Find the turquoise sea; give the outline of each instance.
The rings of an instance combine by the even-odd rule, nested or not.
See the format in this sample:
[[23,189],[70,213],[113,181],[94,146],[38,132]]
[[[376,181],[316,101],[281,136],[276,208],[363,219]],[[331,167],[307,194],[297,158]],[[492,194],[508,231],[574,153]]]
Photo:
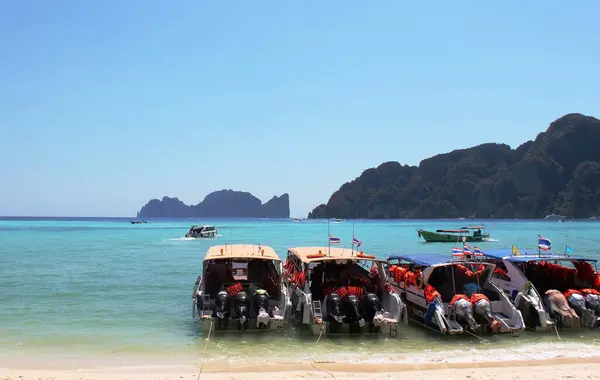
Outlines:
[[[146,357],[197,357],[205,348],[206,340],[192,316],[191,295],[196,277],[200,274],[205,251],[213,244],[240,243],[270,245],[284,258],[288,247],[327,244],[328,223],[322,219],[305,221],[248,219],[244,220],[149,219],[147,224],[133,225],[126,218],[12,218],[0,219],[0,356],[29,357],[33,355],[142,355]],[[301,329],[266,335],[251,333],[211,337],[208,343],[208,360],[251,360],[268,355],[286,360],[295,360],[304,356],[352,360],[355,356],[393,360],[413,355],[411,361],[425,353],[421,360],[431,360],[436,354],[443,359],[451,358],[452,354],[485,347],[526,355],[540,355],[552,348],[560,352],[567,348],[583,353],[600,349],[600,331],[560,332],[562,343],[554,333],[545,334],[526,332],[513,336],[488,336],[485,343],[473,337],[447,337],[409,325],[401,330],[398,338],[376,337],[324,337],[316,345],[316,337]],[[380,221],[333,222],[329,226],[331,234],[341,238],[342,245],[350,246],[353,227],[365,251],[383,258],[395,253],[451,253],[452,244],[421,242],[414,229],[458,228],[465,224],[486,223],[494,241],[479,243],[480,249],[510,248],[513,243],[523,252],[536,246],[538,233],[551,239],[556,252],[564,252],[565,242],[579,254],[600,259],[600,222],[582,221],[565,222],[525,221],[422,220]],[[217,225],[220,236],[216,239],[196,240],[183,238],[190,225],[198,223]]]

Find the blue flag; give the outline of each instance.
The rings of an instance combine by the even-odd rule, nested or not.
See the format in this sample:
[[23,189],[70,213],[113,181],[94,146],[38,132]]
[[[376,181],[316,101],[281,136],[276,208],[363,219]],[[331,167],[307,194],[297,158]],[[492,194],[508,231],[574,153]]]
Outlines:
[[573,253],[574,251],[573,249],[568,246],[566,246],[565,251],[565,253]]

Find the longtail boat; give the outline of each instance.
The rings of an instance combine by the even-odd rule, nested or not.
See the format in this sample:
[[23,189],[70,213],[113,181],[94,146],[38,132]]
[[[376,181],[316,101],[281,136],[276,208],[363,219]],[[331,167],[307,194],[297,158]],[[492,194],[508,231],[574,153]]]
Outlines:
[[471,242],[478,242],[490,237],[490,234],[485,230],[485,226],[481,225],[474,226],[461,227],[460,229],[439,229],[434,232],[421,229],[417,229],[417,233],[418,237],[422,237],[426,242],[453,242],[455,243],[464,241]]

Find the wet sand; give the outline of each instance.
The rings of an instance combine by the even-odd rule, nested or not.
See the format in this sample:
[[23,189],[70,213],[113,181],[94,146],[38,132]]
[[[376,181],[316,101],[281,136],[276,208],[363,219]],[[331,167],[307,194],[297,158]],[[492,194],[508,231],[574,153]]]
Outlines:
[[538,380],[563,379],[596,379],[600,374],[600,357],[589,357],[585,358],[559,358],[544,360],[490,361],[485,362],[423,363],[414,364],[402,363],[369,364],[363,363],[354,364],[350,363],[318,362],[262,364],[244,364],[236,365],[220,363],[205,363],[199,376],[201,363],[187,366],[180,365],[113,367],[104,368],[50,369],[12,368],[3,363],[7,368],[0,368],[0,380],[7,380],[101,380],[123,380],[162,379],[166,380],[187,379],[199,379],[231,380],[235,379],[262,380],[268,377],[279,379],[388,379],[399,378],[411,380],[416,379],[494,379],[513,380],[534,378]]

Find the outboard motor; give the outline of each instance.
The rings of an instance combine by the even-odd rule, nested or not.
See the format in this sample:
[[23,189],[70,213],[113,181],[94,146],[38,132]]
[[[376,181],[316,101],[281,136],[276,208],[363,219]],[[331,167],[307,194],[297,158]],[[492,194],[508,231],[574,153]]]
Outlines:
[[474,318],[478,321],[482,321],[483,324],[489,325],[494,332],[500,329],[500,322],[496,321],[492,313],[492,308],[491,304],[489,300],[485,295],[481,294],[472,294],[471,301],[473,306]]
[[272,313],[269,308],[269,296],[266,290],[262,289],[255,290],[253,297],[253,307],[257,317],[257,329],[267,328],[269,323],[272,316]]
[[365,324],[365,320],[362,318],[360,308],[360,301],[357,295],[351,294],[347,294],[342,300],[345,316],[344,322],[350,323],[349,324],[351,334],[358,323],[359,330]]
[[458,322],[463,325],[468,325],[472,331],[477,331],[479,328],[473,316],[473,306],[470,300],[466,296],[462,295],[455,295],[452,300],[451,303]]
[[564,294],[570,307],[574,310],[580,318],[582,325],[586,327],[593,327],[596,323],[596,319],[595,312],[586,308],[586,301],[584,297],[580,291],[569,289]]
[[249,311],[250,302],[246,292],[245,291],[241,291],[234,296],[234,310],[236,314],[236,318],[238,319],[238,330],[244,330],[248,329]]
[[570,307],[568,302],[564,295],[560,291],[553,289],[545,291],[543,298],[546,309],[552,319],[558,322],[559,326],[568,327],[578,329],[581,325],[581,321],[579,315]]
[[326,305],[328,316],[330,323],[330,328],[334,333],[339,332],[345,316],[342,311],[342,299],[337,293],[333,292],[327,296]]
[[594,312],[596,316],[600,316],[600,294],[598,294],[590,292],[584,292],[582,289],[582,293],[584,293],[584,298],[586,302],[586,307]]
[[[228,326],[229,319],[230,305],[230,299],[228,293],[225,291],[220,291],[217,295],[214,303],[213,314],[213,318],[217,318],[217,329],[223,330],[227,330]],[[198,306],[200,303],[198,301]]]
[[363,317],[367,323],[369,323],[369,333],[379,332],[380,328],[380,321],[383,317],[383,310],[379,299],[376,294],[372,293],[367,293],[364,298],[362,304]]

